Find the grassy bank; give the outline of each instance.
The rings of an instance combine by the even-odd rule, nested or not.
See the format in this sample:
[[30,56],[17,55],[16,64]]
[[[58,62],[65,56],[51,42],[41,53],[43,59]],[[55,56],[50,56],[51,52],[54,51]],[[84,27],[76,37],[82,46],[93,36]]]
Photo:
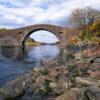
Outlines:
[[35,42],[29,42],[31,41],[27,42],[26,41],[25,45],[31,46],[35,46],[40,45],[43,43]]

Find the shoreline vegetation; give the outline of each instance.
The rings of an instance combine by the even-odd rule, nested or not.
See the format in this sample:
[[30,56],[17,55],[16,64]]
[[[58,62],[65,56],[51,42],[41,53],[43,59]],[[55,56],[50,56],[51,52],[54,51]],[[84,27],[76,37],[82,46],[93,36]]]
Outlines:
[[25,45],[28,46],[32,46],[45,45],[54,45],[59,43],[57,42],[58,43],[53,43],[47,44],[49,43],[37,42],[35,41],[30,37],[26,40]]
[[50,44],[46,43],[34,42],[26,42],[25,45],[28,46],[32,46],[45,45],[55,45],[59,43],[52,43]]

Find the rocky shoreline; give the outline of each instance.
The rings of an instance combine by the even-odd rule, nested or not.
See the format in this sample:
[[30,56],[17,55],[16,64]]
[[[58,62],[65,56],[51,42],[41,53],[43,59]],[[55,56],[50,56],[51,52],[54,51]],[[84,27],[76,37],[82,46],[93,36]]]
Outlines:
[[0,88],[0,100],[99,100],[100,98],[100,63],[89,63],[83,64],[76,61],[77,62],[66,62],[62,65],[59,66],[57,62],[55,61],[51,61],[51,60],[49,61],[45,61],[44,66],[34,68],[31,72],[23,76],[21,76],[10,82]]
[[32,70],[28,73],[25,74],[25,75],[17,77],[16,79],[9,82],[5,85],[0,88],[0,100],[100,100],[100,49],[97,47],[91,49],[91,56],[90,53],[90,49],[84,49],[82,53],[85,59],[81,63],[80,58],[81,52],[76,51],[76,52],[73,53],[66,50],[64,50],[61,56],[65,57],[66,58],[62,58],[56,61],[52,60],[49,60],[42,62],[40,67],[37,67]]

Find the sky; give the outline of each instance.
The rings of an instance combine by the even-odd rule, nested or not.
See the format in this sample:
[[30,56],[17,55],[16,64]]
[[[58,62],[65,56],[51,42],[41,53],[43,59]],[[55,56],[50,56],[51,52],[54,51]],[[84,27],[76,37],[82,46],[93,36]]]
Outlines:
[[[36,41],[42,43],[40,42],[50,44],[59,42],[58,38],[52,33],[47,31],[41,30],[39,31],[37,31],[30,35],[30,37],[34,39]],[[48,40],[48,38],[49,38],[49,39]]]
[[88,6],[92,6],[92,7],[100,10],[100,0],[0,0],[0,28],[17,28],[30,25],[37,24],[53,24],[62,26],[66,26],[68,17],[73,10],[73,9],[78,8],[83,8]]
[[31,25],[38,24],[52,24],[61,26],[65,26],[64,27],[69,25],[68,22],[68,18],[72,11],[76,8],[83,8],[89,6],[91,6],[96,9],[100,10],[100,0],[0,0],[0,28],[6,28],[11,29],[18,28]]

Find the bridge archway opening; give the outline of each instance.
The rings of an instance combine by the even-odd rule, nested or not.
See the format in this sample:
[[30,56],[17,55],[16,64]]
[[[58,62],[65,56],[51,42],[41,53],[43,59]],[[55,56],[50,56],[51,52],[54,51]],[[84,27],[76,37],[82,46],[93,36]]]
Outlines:
[[55,44],[60,42],[59,38],[57,37],[56,33],[46,30],[40,29],[36,30],[34,30],[28,33],[24,38],[22,42],[22,44],[23,46],[29,43],[30,44],[32,44],[33,41],[33,45],[35,43],[48,44]]

